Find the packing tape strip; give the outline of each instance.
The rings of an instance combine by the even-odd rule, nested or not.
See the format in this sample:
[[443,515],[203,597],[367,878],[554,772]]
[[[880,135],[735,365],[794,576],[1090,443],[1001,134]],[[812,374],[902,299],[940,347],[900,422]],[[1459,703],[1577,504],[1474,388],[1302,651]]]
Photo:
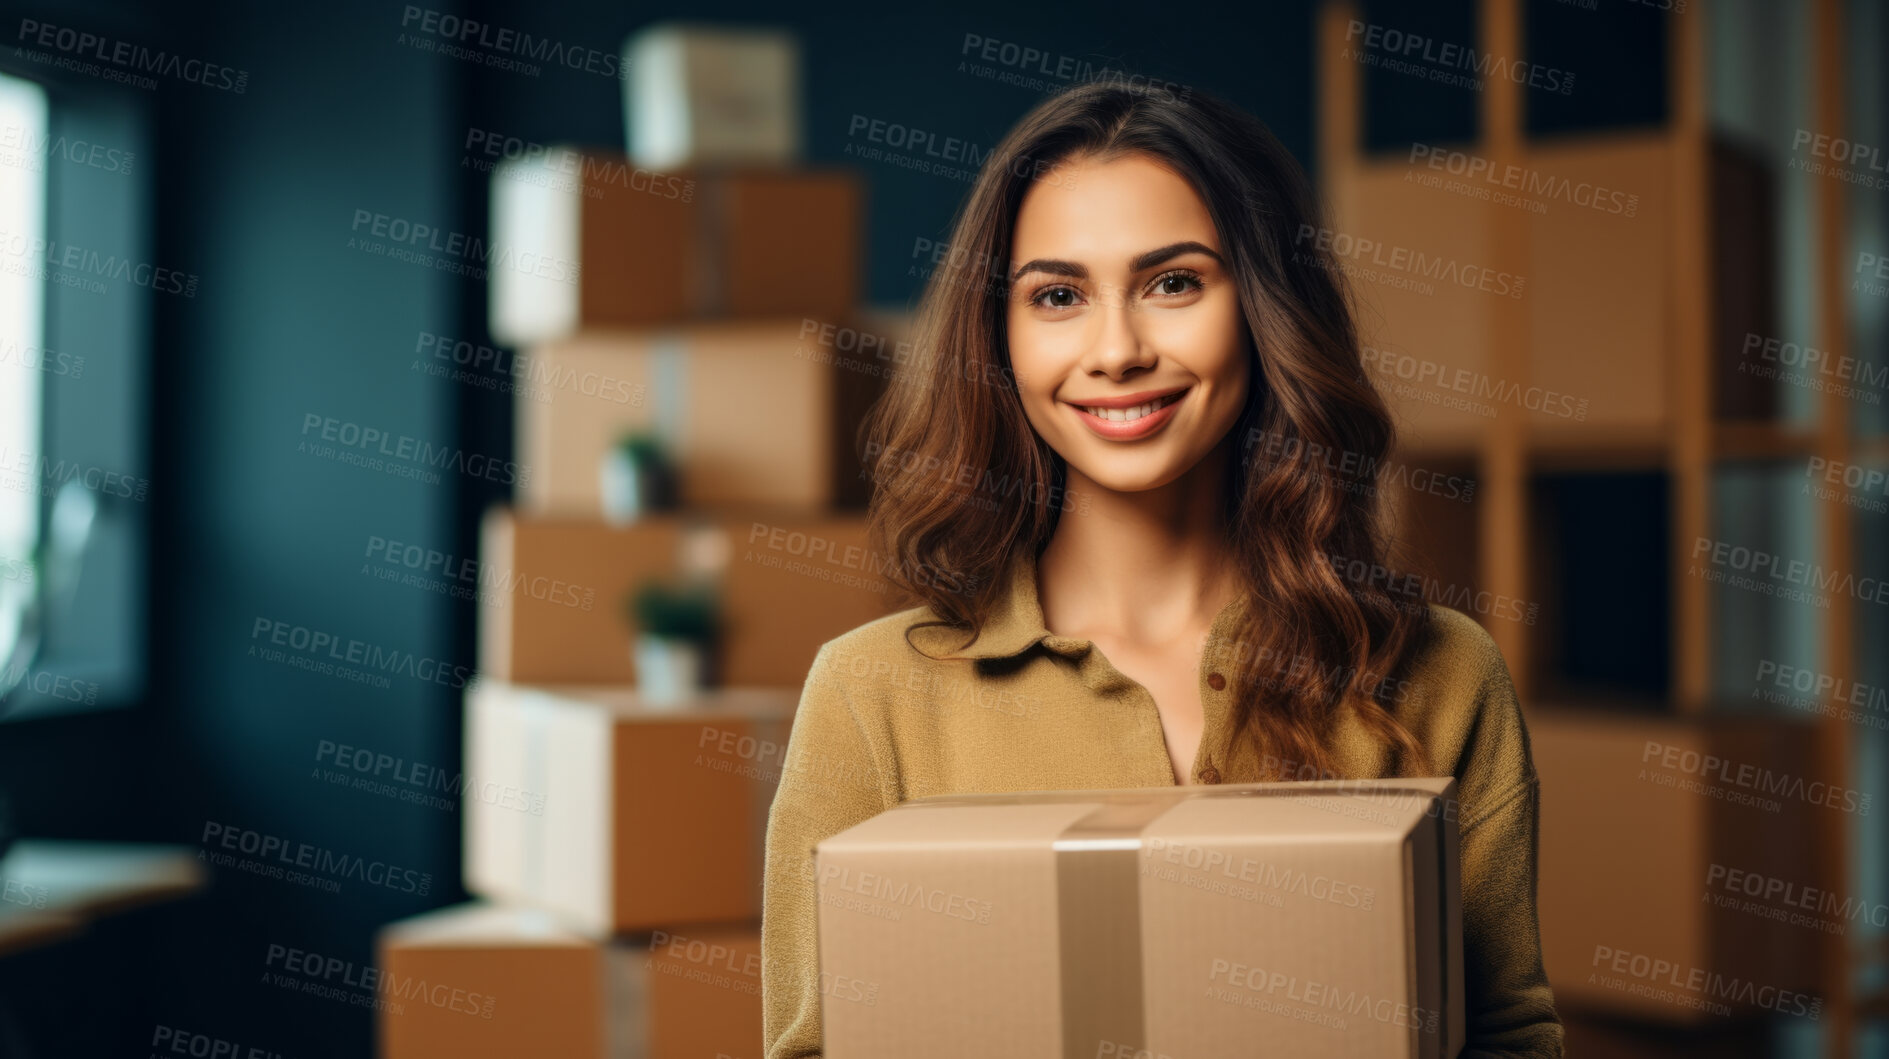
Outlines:
[[[1139,865],[1145,829],[1183,801],[1206,797],[1315,797],[1346,793],[1344,788],[1299,789],[1192,785],[1114,793],[1054,792],[1051,798],[1013,793],[934,796],[909,802],[903,807],[920,808],[1100,801],[1096,809],[1068,825],[1053,842],[1057,872],[1063,1059],[1094,1059],[1102,1042],[1112,1042],[1135,1055],[1147,1049],[1142,969]],[[1448,903],[1443,813],[1425,813],[1436,821],[1438,915],[1447,919]],[[1408,787],[1386,786],[1365,788],[1372,795],[1410,794],[1430,802],[1441,798],[1437,792]],[[1438,946],[1444,965],[1442,1011],[1449,1011],[1449,944]]]
[[[517,690],[511,693],[519,696],[516,705],[518,722],[523,727],[522,740],[523,767],[520,783],[524,790],[544,795],[548,785],[552,717],[555,707],[541,692]],[[546,876],[547,844],[543,816],[524,818],[523,823],[526,838],[522,852],[524,862],[520,882],[524,893],[541,897],[548,882]]]
[[666,454],[678,469],[687,466],[690,458],[689,430],[690,368],[687,342],[680,331],[664,330],[651,338],[651,397],[655,406],[652,410],[654,430],[666,449]]
[[728,292],[726,251],[729,245],[728,201],[731,197],[726,176],[710,174],[697,181],[695,246],[693,264],[691,305],[695,316],[712,318],[724,316],[727,310]]

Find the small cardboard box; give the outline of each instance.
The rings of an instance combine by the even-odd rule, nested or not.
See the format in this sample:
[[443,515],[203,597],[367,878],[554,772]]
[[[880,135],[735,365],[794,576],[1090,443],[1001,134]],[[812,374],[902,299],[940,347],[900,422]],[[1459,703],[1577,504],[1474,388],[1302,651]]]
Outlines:
[[875,1004],[826,1004],[822,1020],[826,1059],[895,1055],[906,1057],[1167,1056],[1176,1059],[1265,1053],[1301,1057],[1453,1057],[1466,1038],[1455,779],[1439,778],[933,796],[911,800],[821,842],[815,849],[820,972],[865,983]]
[[632,154],[644,165],[660,168],[738,163],[793,165],[801,154],[800,50],[795,36],[781,29],[713,27],[663,23],[640,31],[626,40],[623,51],[626,131]]
[[519,507],[538,514],[603,516],[601,476],[604,459],[624,435],[642,430],[660,437],[680,472],[680,502],[686,506],[767,505],[825,511],[837,507],[864,508],[870,490],[855,450],[857,428],[889,379],[908,325],[906,318],[851,313],[833,320],[810,317],[740,323],[712,323],[673,328],[590,332],[533,347],[527,355],[531,369],[515,400],[519,464],[530,470],[517,490]]
[[550,1056],[571,1059],[761,1059],[760,934],[756,922],[655,931],[615,941],[602,941],[564,930],[540,910],[475,902],[439,909],[387,925],[379,937],[379,967],[385,975],[378,1029],[381,1059],[435,1059],[440,1056],[493,1057]]
[[521,347],[589,331],[706,319],[809,315],[834,318],[858,303],[864,192],[859,177],[845,169],[654,172],[619,154],[559,145],[502,162],[492,171],[489,330],[501,344]]
[[724,626],[714,673],[720,685],[801,688],[821,644],[897,608],[878,555],[868,552],[865,519],[852,516],[824,517],[757,509],[747,512],[664,514],[617,528],[594,519],[536,518],[493,507],[484,519],[480,561],[481,583],[488,585],[478,625],[479,670],[496,678],[527,683],[607,685],[634,683],[633,630],[622,602],[643,580],[677,578],[686,541],[720,533],[728,546],[728,562],[722,578]]
[[438,1056],[499,1057],[549,1055],[602,1058],[613,1054],[605,1022],[605,963],[600,945],[561,928],[542,912],[477,902],[438,909],[386,925],[377,938],[381,1006],[377,1006],[378,1055],[385,1059],[433,1059]]
[[546,689],[480,679],[467,691],[465,735],[468,790],[519,791],[512,797],[468,797],[464,821],[465,886],[475,894],[545,908],[567,928],[600,938],[678,924],[737,921],[759,916],[766,816],[776,788],[797,695],[789,689],[722,689],[686,706],[661,710],[644,707],[630,688]]

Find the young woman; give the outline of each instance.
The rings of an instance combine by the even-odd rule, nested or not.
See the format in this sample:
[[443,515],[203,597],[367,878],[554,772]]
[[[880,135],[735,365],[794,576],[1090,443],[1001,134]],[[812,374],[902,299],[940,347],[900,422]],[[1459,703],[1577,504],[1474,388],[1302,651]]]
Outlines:
[[1459,791],[1469,1056],[1561,1056],[1562,1032],[1540,955],[1535,903],[1538,785],[1509,672],[1491,637],[1469,616],[1425,601],[1424,583],[1391,568],[1375,482],[1394,435],[1386,407],[1362,371],[1354,321],[1314,196],[1299,166],[1257,119],[1218,100],[1098,84],[1075,87],[1037,106],[989,157],[921,303],[915,364],[901,372],[862,430],[876,486],[869,519],[884,578],[922,602],[825,643],[807,679],[768,824],[763,936],[765,1039],[769,1059],[820,1054],[823,1005],[872,1002],[874,985],[825,974],[818,965],[812,849],[820,840],[908,799],[941,793],[1154,786],[1304,779],[1455,775]]

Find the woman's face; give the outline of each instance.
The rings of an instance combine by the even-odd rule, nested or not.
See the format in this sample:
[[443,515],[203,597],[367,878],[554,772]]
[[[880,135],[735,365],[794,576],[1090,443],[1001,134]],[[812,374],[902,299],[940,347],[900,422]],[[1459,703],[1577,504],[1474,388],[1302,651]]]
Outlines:
[[1102,488],[1128,493],[1164,486],[1197,465],[1227,434],[1242,410],[1250,380],[1249,343],[1237,293],[1207,207],[1187,181],[1145,154],[1131,154],[1104,162],[1076,157],[1028,190],[1019,210],[1013,238],[1011,289],[1006,312],[1009,352],[1025,411],[1035,431],[1078,473]]

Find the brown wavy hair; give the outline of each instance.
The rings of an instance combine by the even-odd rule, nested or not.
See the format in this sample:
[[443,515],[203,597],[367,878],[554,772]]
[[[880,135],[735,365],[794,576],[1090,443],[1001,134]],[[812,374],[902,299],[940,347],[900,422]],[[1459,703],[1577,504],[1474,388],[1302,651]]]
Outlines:
[[[859,436],[875,486],[867,514],[873,547],[890,560],[886,577],[940,617],[910,627],[944,625],[977,636],[1006,588],[1010,563],[1025,546],[1040,554],[1069,504],[1064,460],[1032,429],[1015,388],[1005,333],[1011,239],[1022,199],[1035,179],[1056,179],[1055,164],[1074,157],[1151,156],[1186,178],[1206,204],[1223,244],[1253,347],[1256,369],[1234,436],[1245,439],[1243,459],[1226,461],[1224,529],[1251,607],[1229,644],[1209,644],[1236,674],[1231,749],[1251,733],[1263,777],[1310,778],[1336,775],[1326,741],[1338,711],[1349,700],[1407,776],[1429,774],[1427,753],[1395,713],[1404,683],[1397,678],[1430,618],[1429,609],[1397,590],[1375,482],[1395,434],[1385,403],[1363,371],[1350,296],[1328,244],[1318,200],[1297,161],[1256,117],[1197,90],[1184,100],[1157,89],[1091,82],[1062,91],[1028,113],[988,157],[928,281],[915,321],[914,353],[860,425]],[[1320,454],[1345,454],[1338,474]],[[1263,438],[1267,459],[1250,452]]]

